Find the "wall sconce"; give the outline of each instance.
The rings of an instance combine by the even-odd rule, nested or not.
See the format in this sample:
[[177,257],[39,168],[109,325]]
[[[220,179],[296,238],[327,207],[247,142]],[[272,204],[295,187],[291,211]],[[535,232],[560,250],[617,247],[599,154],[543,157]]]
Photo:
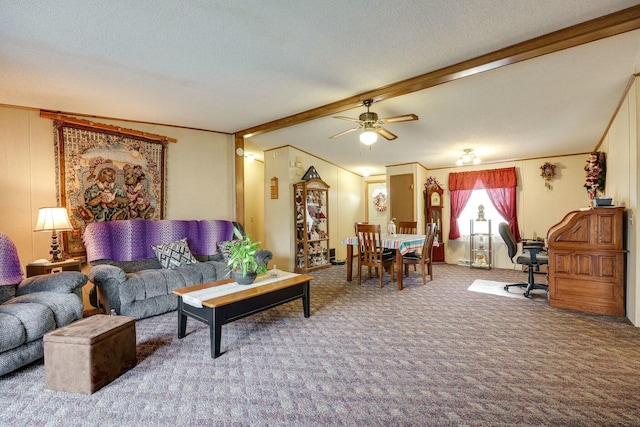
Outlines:
[[254,162],[255,158],[255,154],[251,153],[247,153],[246,155],[245,153],[245,158],[246,158],[248,162]]
[[62,252],[59,247],[57,232],[73,230],[73,227],[69,220],[66,208],[62,207],[44,207],[39,209],[39,213],[36,225],[34,231],[42,232],[47,231],[52,231],[52,236],[51,251],[52,257],[51,262],[56,262],[63,261],[63,258],[59,256]]
[[456,166],[460,166],[467,163],[479,164],[481,161],[481,159],[475,155],[473,149],[463,149],[464,153],[456,162]]

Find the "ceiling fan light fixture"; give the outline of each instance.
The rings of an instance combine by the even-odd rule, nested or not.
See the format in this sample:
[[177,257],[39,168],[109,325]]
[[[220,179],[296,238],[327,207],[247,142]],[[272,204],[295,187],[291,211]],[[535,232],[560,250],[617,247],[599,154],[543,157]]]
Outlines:
[[398,137],[383,126],[379,126],[384,124],[418,120],[418,116],[414,114],[409,114],[384,118],[380,119],[376,113],[369,110],[373,100],[363,100],[363,104],[368,110],[360,115],[358,119],[344,116],[333,116],[335,118],[357,123],[357,126],[334,135],[330,136],[329,139],[334,139],[355,131],[363,130],[359,138],[361,143],[369,146],[376,142],[379,135],[389,141],[394,140]]
[[377,133],[371,130],[366,130],[360,134],[360,142],[366,145],[370,145],[374,144],[377,140]]

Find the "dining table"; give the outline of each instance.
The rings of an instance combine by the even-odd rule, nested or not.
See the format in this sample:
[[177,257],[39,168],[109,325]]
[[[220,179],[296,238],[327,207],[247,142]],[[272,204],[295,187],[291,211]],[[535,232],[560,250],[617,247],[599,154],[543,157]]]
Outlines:
[[[396,250],[396,274],[397,290],[403,290],[403,255],[407,253],[422,249],[426,235],[409,234],[381,234],[381,244],[383,248]],[[347,281],[351,281],[353,268],[353,247],[358,244],[358,240],[357,236],[343,238],[342,243],[347,245],[347,258],[346,262],[347,268]]]

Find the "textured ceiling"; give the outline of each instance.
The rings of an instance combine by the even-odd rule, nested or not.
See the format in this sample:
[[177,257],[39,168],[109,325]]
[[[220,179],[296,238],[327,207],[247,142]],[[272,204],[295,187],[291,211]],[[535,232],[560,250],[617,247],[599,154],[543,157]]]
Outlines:
[[[51,110],[174,125],[232,133],[410,78],[638,4],[627,0],[596,2],[589,0],[497,0],[454,2],[447,0],[390,1],[175,1],[134,2],[117,0],[106,2],[69,1],[55,2],[0,0],[0,103]],[[383,117],[415,112],[420,121],[387,125],[399,138],[391,142],[381,140],[369,149],[359,145],[356,132],[331,141],[327,137],[350,127],[351,123],[326,117],[251,138],[251,145],[263,149],[290,144],[355,172],[365,167],[382,174],[386,165],[417,161],[429,168],[452,165],[464,147],[474,148],[486,162],[591,151],[605,130],[631,76],[640,70],[640,34],[637,30],[377,103],[371,109]],[[340,113],[356,118],[365,108]]]

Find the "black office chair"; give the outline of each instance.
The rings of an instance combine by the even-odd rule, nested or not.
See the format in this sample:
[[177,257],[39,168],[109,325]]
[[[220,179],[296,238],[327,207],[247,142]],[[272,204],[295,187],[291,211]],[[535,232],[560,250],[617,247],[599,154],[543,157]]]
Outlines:
[[548,291],[548,284],[535,283],[534,273],[540,270],[540,265],[548,264],[548,256],[545,252],[542,242],[527,242],[523,244],[523,250],[529,252],[517,255],[517,243],[507,223],[499,223],[499,233],[503,239],[507,247],[509,256],[513,263],[528,266],[528,281],[505,285],[504,289],[507,291],[513,286],[526,287],[524,294],[525,297],[529,298],[531,289],[540,289]]

